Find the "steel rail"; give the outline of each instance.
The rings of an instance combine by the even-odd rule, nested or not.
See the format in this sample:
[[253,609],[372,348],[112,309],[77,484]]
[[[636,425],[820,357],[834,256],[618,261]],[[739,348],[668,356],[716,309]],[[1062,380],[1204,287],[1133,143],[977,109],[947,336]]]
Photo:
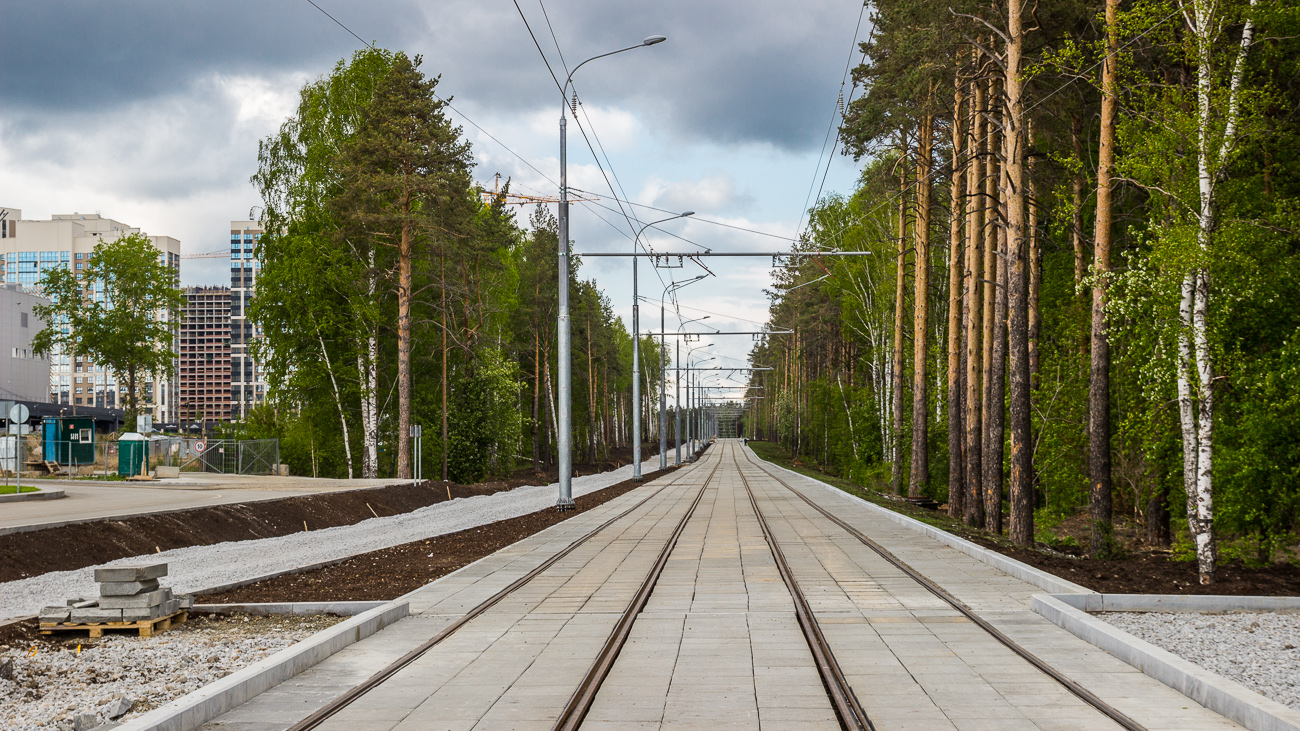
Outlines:
[[842,727],[851,731],[876,731],[874,726],[861,705],[837,660],[809,604],[760,508],[748,480],[742,471],[733,450],[732,458],[747,494],[751,505],[779,572],[794,602],[797,619],[809,648],[813,655],[817,668]]
[[958,611],[969,620],[1037,669],[1050,677],[1077,697],[1129,731],[1147,731],[1146,728],[1093,693],[1055,669],[980,616],[937,584],[898,558],[878,543],[806,496],[800,491],[745,453],[748,462],[792,492],[806,503],[868,547],[886,561]]
[[702,485],[694,500],[661,550],[654,564],[634,596],[625,609],[592,665],[562,711],[553,728],[557,731],[577,731],[590,709],[602,685],[631,633],[634,622],[644,608],[670,556],[686,526],[701,501],[705,491],[722,464],[720,459]]
[[316,728],[322,723],[389,679],[470,622],[525,585],[602,531],[630,514],[687,476],[683,475],[656,490],[628,508],[576,539],[563,549],[467,612],[434,636],[304,719],[290,727],[287,731],[308,731]]

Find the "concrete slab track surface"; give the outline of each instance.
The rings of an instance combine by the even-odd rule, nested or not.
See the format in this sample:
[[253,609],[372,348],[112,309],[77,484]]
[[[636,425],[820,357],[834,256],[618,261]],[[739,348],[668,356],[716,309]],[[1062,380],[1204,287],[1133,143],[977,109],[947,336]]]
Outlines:
[[[205,725],[206,731],[283,731],[318,713],[311,727],[336,731],[551,729],[568,714],[570,729],[838,729],[843,706],[829,699],[834,686],[811,648],[825,648],[875,729],[1112,729],[1123,727],[1037,668],[805,501],[800,493],[914,568],[1028,651],[1130,719],[1130,728],[1195,730],[1239,727],[1032,613],[1028,598],[1039,589],[867,510],[852,498],[761,462],[736,440],[717,443],[697,463],[498,552],[409,595],[412,615]],[[628,606],[639,607],[606,672],[592,671]],[[481,612],[399,669],[393,662],[438,635],[473,610]],[[763,521],[806,603],[797,604],[764,534]],[[341,707],[330,703],[387,667],[387,678]],[[479,605],[567,549],[566,554],[484,610]],[[824,644],[806,640],[808,621],[819,626]],[[590,701],[573,710],[585,686]]]

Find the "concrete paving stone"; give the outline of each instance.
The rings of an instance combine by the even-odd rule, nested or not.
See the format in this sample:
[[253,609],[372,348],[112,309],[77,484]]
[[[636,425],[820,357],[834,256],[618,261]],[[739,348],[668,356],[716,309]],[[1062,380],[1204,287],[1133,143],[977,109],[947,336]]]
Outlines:
[[[666,483],[674,483],[395,676],[389,691],[375,690],[357,705],[357,723],[326,726],[334,731],[437,729],[549,729],[714,464],[724,464],[707,488],[587,717],[584,729],[743,729],[834,728],[838,725],[793,612],[793,606],[730,457],[737,444],[723,441],[692,469],[652,481],[635,491],[520,542],[410,595],[414,623],[401,622],[361,643],[376,652],[344,651],[303,676],[297,693],[280,692],[281,702],[303,707],[332,687],[328,679],[365,677],[355,669],[363,662],[378,664],[423,640],[590,529]],[[738,454],[756,498],[863,706],[882,731],[949,729],[1111,728],[1115,725],[1036,670]],[[1131,706],[1147,728],[1214,729],[1234,726],[1038,617],[1027,604],[1038,590],[807,480],[782,476],[799,491],[874,538],[1037,654],[1121,707]],[[363,711],[386,703],[391,714],[412,710],[395,725]]]

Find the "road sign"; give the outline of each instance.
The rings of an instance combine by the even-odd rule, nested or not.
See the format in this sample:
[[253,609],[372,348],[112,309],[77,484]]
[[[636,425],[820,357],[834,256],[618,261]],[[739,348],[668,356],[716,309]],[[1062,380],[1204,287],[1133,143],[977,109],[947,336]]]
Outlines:
[[140,414],[137,418],[137,431],[143,434],[147,434],[153,432],[152,415]]
[[19,423],[26,422],[30,415],[29,408],[22,404],[14,404],[9,410],[8,417],[11,422]]
[[205,450],[207,446],[205,440],[196,440],[193,445],[193,449],[196,454],[202,454]]

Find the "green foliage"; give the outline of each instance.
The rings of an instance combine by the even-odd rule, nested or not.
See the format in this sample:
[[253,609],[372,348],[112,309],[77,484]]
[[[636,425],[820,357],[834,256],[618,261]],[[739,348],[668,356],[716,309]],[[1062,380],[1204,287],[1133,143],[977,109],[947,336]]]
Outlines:
[[507,360],[499,350],[487,348],[478,353],[474,361],[467,363],[457,377],[451,405],[451,418],[456,427],[450,441],[449,474],[451,480],[463,483],[472,483],[488,478],[504,478],[512,474],[522,439],[522,416],[517,407],[521,386],[517,364]]
[[[445,458],[448,478],[465,481],[510,475],[519,456],[535,456],[540,467],[553,462],[557,237],[555,219],[541,206],[522,230],[502,198],[485,201],[471,179],[470,145],[446,117],[435,91],[438,78],[423,75],[418,57],[371,48],[339,63],[328,76],[304,85],[296,113],[259,146],[259,170],[252,180],[262,193],[267,232],[258,246],[263,267],[250,313],[267,335],[259,354],[266,364],[279,421],[266,427],[281,433],[283,458],[297,473],[330,476],[393,473],[398,435],[397,338],[400,300],[409,292],[411,419],[422,426],[425,475],[441,477]],[[573,339],[575,456],[580,460],[595,435],[597,458],[608,455],[630,419],[630,337],[594,284],[581,280],[576,259],[570,272]],[[657,347],[644,350],[657,361],[647,375],[658,375]]]
[[175,362],[175,329],[186,299],[177,286],[177,272],[165,262],[148,237],[137,232],[95,246],[80,277],[67,268],[48,269],[40,282],[40,288],[52,304],[35,306],[35,314],[49,324],[33,338],[33,350],[44,355],[59,352],[73,354],[110,368],[126,381],[126,426],[133,431],[145,377],[161,377],[172,372]]

